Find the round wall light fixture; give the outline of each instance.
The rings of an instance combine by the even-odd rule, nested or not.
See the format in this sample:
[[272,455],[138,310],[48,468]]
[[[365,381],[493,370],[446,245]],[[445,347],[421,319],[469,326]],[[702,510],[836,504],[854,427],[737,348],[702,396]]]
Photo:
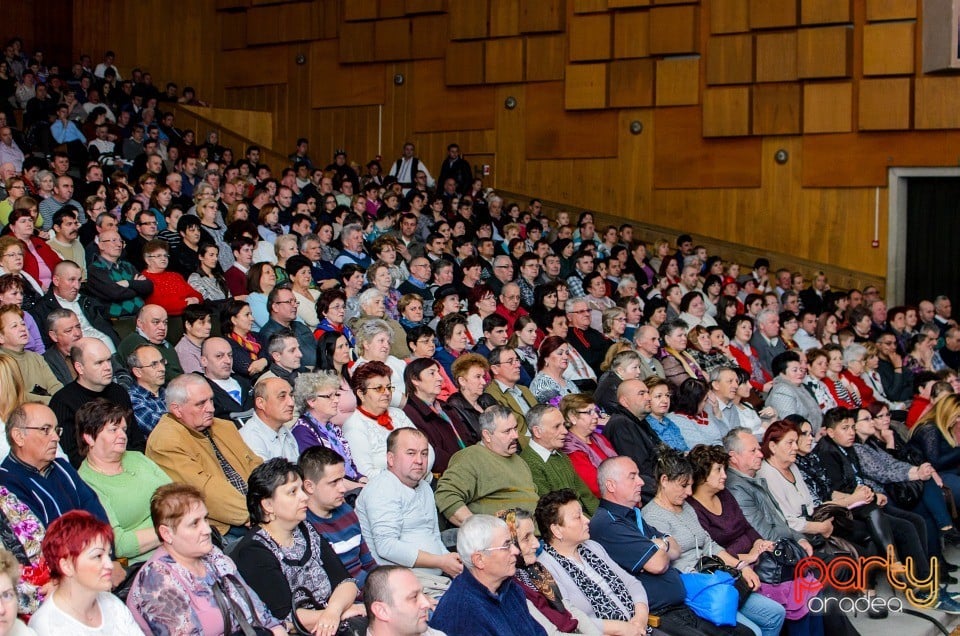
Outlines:
[[635,120],[630,122],[629,127],[630,132],[634,135],[638,135],[642,133],[643,129],[643,123],[637,120]]
[[780,149],[775,152],[774,157],[775,162],[781,165],[786,164],[789,159],[789,153],[784,149]]
[[393,81],[395,85],[400,86],[404,84],[405,82],[405,78],[403,74],[402,73],[398,73],[394,75]]
[[505,99],[504,106],[506,109],[511,110],[515,109],[518,103],[515,97],[509,96]]

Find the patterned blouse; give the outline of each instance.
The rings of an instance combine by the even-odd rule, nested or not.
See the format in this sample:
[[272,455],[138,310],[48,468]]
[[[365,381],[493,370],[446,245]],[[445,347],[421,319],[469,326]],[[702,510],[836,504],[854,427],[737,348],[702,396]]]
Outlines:
[[832,492],[828,486],[829,480],[817,454],[812,452],[806,455],[797,455],[796,464],[802,475],[805,483],[813,498],[814,508],[818,507],[823,503],[832,499]]
[[349,444],[343,435],[342,427],[331,422],[322,424],[308,412],[304,412],[290,430],[297,441],[300,452],[317,445],[321,445],[335,451],[345,459],[346,478],[355,481],[362,477],[354,462]]
[[[5,528],[2,534],[3,546],[17,557],[20,564],[20,579],[16,586],[19,596],[19,610],[24,614],[34,614],[43,600],[39,588],[49,580],[49,571],[41,553],[41,542],[46,532],[41,522],[28,507],[4,487],[0,485],[0,511],[3,515],[5,523],[14,534],[10,537]],[[19,542],[19,546],[10,544],[14,539]],[[30,565],[23,564],[24,558],[29,561]]]

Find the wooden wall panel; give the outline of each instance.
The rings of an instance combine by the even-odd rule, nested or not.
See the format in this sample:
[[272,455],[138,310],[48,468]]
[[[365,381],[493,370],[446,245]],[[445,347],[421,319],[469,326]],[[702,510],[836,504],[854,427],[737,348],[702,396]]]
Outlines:
[[486,37],[488,33],[489,0],[472,0],[468,2],[450,2],[450,36],[452,40],[477,39]]
[[498,37],[519,35],[519,0],[489,0],[490,4],[489,29],[491,37]]
[[[702,123],[699,108],[658,109],[655,114],[654,186],[658,189],[686,188],[759,187],[761,183],[760,176],[760,140],[753,138],[731,139],[703,139],[702,134]],[[723,162],[717,159],[722,156],[726,158]]]
[[851,22],[853,17],[851,0],[801,0],[800,13],[800,22],[805,25],[820,24],[830,24]]
[[346,63],[372,62],[376,60],[376,54],[374,49],[375,27],[375,22],[359,22],[355,23],[345,22],[341,27],[341,36],[339,40],[340,61]]
[[710,30],[712,34],[739,33],[750,31],[750,0],[715,0],[711,3],[710,16]]
[[751,131],[751,88],[744,86],[709,88],[705,90],[703,101],[703,137],[737,137],[749,135]]
[[563,79],[566,59],[566,46],[567,38],[562,35],[527,36],[525,50],[526,78],[528,82],[539,81],[555,81]]
[[794,81],[798,79],[797,62],[797,31],[787,31],[774,33],[757,33],[756,38],[756,82],[775,82]]
[[728,84],[742,84],[751,83],[754,78],[754,40],[751,34],[738,34],[737,35],[717,36],[709,38],[707,46],[706,59],[706,81],[707,85]]
[[565,0],[519,0],[520,6],[519,28],[522,33],[553,32],[562,31],[565,26]]
[[800,29],[798,33],[798,77],[803,78],[825,78],[848,77],[852,74],[853,54],[853,30],[843,26],[837,27],[817,27]]
[[241,49],[247,46],[246,30],[247,28],[246,12],[225,11],[218,13],[222,35],[220,48],[223,50],[232,50]]
[[650,56],[649,35],[649,11],[633,11],[631,12],[618,12],[614,13],[613,57],[617,59],[644,57]]
[[260,45],[309,40],[311,39],[311,26],[313,22],[311,11],[312,3],[294,3],[256,7],[252,7],[246,12],[247,18],[247,42],[251,45]]
[[960,77],[921,77],[916,79],[915,98],[915,126],[919,129],[937,129],[960,128]]
[[667,58],[656,61],[655,71],[656,79],[656,106],[665,106],[693,105],[699,103],[699,91],[700,85],[699,78],[700,60],[695,58]]
[[[528,100],[527,111],[534,114],[526,123],[526,158],[531,159],[563,159],[613,157],[617,155],[616,113],[605,111],[586,113],[568,112],[564,110],[564,83],[539,83],[527,85],[526,95]],[[568,134],[575,130],[590,134]]]
[[412,55],[412,44],[411,19],[402,19],[379,20],[374,23],[374,48],[375,60],[379,61],[400,60],[410,59]]
[[411,53],[412,59],[437,59],[445,57],[448,40],[449,17],[443,13],[438,15],[421,15],[411,19],[411,36],[412,40]]
[[859,111],[858,124],[859,130],[906,130],[910,128],[911,119],[912,85],[911,78],[882,78],[878,79],[865,79],[859,83],[858,107]]
[[483,87],[448,89],[444,84],[444,65],[442,61],[426,60],[417,63],[409,79],[408,85],[414,89],[412,101],[413,115],[413,131],[420,132],[479,130],[492,128],[494,121],[494,105],[492,89]]
[[695,53],[699,51],[699,8],[694,6],[656,7],[650,10],[650,53],[665,55]]
[[607,107],[607,65],[602,63],[586,64],[568,65],[565,74],[564,107],[568,110],[578,110],[601,109]]
[[469,42],[451,42],[447,48],[445,64],[445,82],[448,86],[465,85],[475,85],[482,84],[484,80],[485,62],[485,43],[481,41],[471,41]]
[[405,14],[405,0],[379,0],[379,13],[378,18],[382,19],[403,17]]
[[754,29],[778,28],[795,26],[798,22],[798,0],[750,0],[749,13],[750,27]]
[[607,0],[607,5],[609,9],[622,8],[632,8],[649,6],[653,3],[652,0]]
[[445,0],[405,0],[405,4],[404,11],[406,15],[426,14],[435,13],[442,13],[445,9]]
[[835,133],[848,132],[852,130],[852,111],[853,85],[847,81],[837,83],[808,83],[804,85],[803,118],[804,122],[803,131],[807,133]]
[[608,9],[607,0],[572,0],[574,14],[579,14],[603,12]]
[[764,84],[755,86],[752,93],[753,103],[752,131],[754,135],[792,135],[801,133],[801,106],[802,102],[800,85],[795,83],[787,84]]
[[385,100],[385,85],[383,80],[384,64],[340,65],[337,61],[338,46],[336,40],[319,40],[311,43],[308,59],[310,77],[325,78],[323,82],[309,82],[310,96],[309,103],[312,108],[359,106],[383,104]]
[[569,28],[569,61],[591,61],[606,60],[611,58],[612,44],[612,15],[608,13],[597,14],[575,15],[570,19]]
[[863,31],[863,74],[868,76],[877,75],[909,75],[914,73],[915,41],[915,22],[885,22],[865,25]]
[[653,105],[655,79],[654,62],[650,59],[639,59],[637,60],[621,60],[610,62],[608,66],[609,80],[609,106],[614,108],[635,107],[648,107]]
[[917,17],[917,12],[918,0],[866,0],[866,20],[871,21],[895,20],[906,19],[912,19]]
[[344,19],[348,21],[372,20],[378,18],[378,2],[369,0],[344,0],[343,4],[344,10]]
[[484,83],[512,83],[524,81],[524,50],[525,38],[517,37],[501,39],[489,40],[485,43],[485,62]]

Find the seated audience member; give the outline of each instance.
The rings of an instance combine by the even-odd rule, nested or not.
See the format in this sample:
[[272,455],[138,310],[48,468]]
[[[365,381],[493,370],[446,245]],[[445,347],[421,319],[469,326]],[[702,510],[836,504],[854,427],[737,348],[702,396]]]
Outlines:
[[[111,593],[114,582],[122,579],[122,573],[109,561],[114,535],[109,524],[86,511],[76,510],[64,514],[49,524],[42,543],[43,554],[49,566],[51,578],[55,583],[54,591],[44,602],[30,620],[30,627],[40,636],[53,636],[57,634],[76,633],[79,625],[89,633],[98,633],[107,636],[121,636],[138,633],[139,627],[130,611],[121,600]],[[93,565],[90,561],[96,564],[96,576],[92,576]]]
[[905,403],[909,402],[913,395],[913,374],[908,368],[904,368],[903,357],[897,349],[898,345],[896,336],[892,333],[883,333],[877,338],[876,343],[878,355],[878,363],[876,371],[880,378],[884,394],[892,401]]
[[120,344],[118,351],[122,359],[126,359],[135,348],[145,344],[151,344],[157,347],[166,361],[165,380],[168,384],[173,378],[183,374],[176,350],[166,339],[168,331],[168,319],[166,311],[158,305],[144,305],[137,314],[136,325],[136,330],[124,339]]
[[[654,475],[657,453],[657,446],[661,443],[661,439],[651,426],[647,418],[650,412],[651,404],[650,391],[646,383],[639,380],[630,380],[622,383],[618,389],[618,405],[611,411],[611,415],[604,429],[604,434],[618,454],[628,456],[637,464],[644,482],[644,501],[649,501],[655,491]],[[652,378],[661,379],[657,376],[651,376],[648,380]]]
[[213,308],[209,305],[201,303],[188,305],[183,311],[182,315],[184,334],[174,348],[177,354],[180,365],[184,373],[203,373],[201,362],[201,345],[211,336]]
[[345,499],[345,494],[351,485],[346,478],[344,458],[331,449],[321,446],[314,446],[302,452],[297,464],[303,475],[303,489],[307,496],[307,512],[306,521],[320,534],[327,539],[351,576],[356,579],[358,587],[362,589],[368,575],[377,565],[361,532],[360,522],[354,509]]
[[[411,351],[411,357],[405,360],[408,364],[413,360],[419,358],[433,359],[436,352],[436,335],[433,329],[426,325],[419,325],[406,331],[406,342]],[[442,382],[440,392],[437,399],[440,403],[445,403],[458,389],[441,365],[439,371]]]
[[595,496],[599,496],[597,477],[597,469],[604,460],[618,455],[608,438],[596,430],[600,420],[597,408],[588,394],[574,394],[563,398],[559,403],[559,407],[567,433],[563,442],[562,451],[569,458],[576,473]]
[[358,332],[365,321],[375,319],[382,321],[389,326],[392,334],[390,354],[399,359],[405,359],[411,354],[406,343],[406,333],[400,322],[387,318],[383,294],[375,288],[370,287],[358,296],[358,304],[360,311],[358,318],[348,320],[353,332]]
[[451,368],[454,375],[453,379],[460,390],[448,398],[443,407],[448,411],[454,411],[460,419],[473,433],[476,438],[480,439],[480,431],[479,418],[485,408],[495,403],[493,398],[485,392],[490,366],[485,358],[477,354],[464,354],[455,361]]
[[0,352],[13,358],[20,370],[29,399],[48,404],[53,395],[62,389],[63,385],[52,372],[45,359],[40,355],[25,349],[29,339],[23,311],[15,305],[1,305],[0,310]]
[[44,351],[43,358],[58,381],[65,385],[76,379],[76,372],[70,357],[70,351],[75,343],[84,337],[77,314],[68,309],[57,308],[48,313],[43,326],[46,328],[46,337],[50,339],[51,345]]
[[266,349],[271,337],[278,332],[285,329],[293,332],[299,344],[302,355],[301,365],[310,369],[316,367],[316,342],[310,329],[304,324],[296,319],[297,301],[290,287],[276,287],[268,294],[267,305],[270,318],[259,333],[258,338],[262,348]]
[[651,376],[655,375],[666,380],[665,372],[659,358],[661,345],[659,333],[655,327],[648,324],[639,327],[634,336],[634,344],[640,357],[640,377],[644,380]]
[[88,273],[87,289],[90,295],[102,302],[106,307],[106,317],[112,319],[134,317],[144,305],[144,299],[153,292],[153,283],[137,271],[132,264],[122,259],[123,242],[119,234],[113,230],[101,232],[98,240],[99,252],[89,264]]
[[[30,305],[24,301],[24,280],[9,273],[0,273],[0,305],[13,305],[22,309]],[[25,349],[43,355],[46,347],[44,338],[41,334],[40,327],[43,321],[38,321],[31,309],[24,312],[24,319],[29,335],[29,339]],[[4,271],[0,264],[0,272]]]
[[257,380],[258,383],[269,378],[280,378],[285,380],[293,386],[302,368],[303,354],[300,345],[293,332],[289,330],[281,330],[272,335],[266,345],[266,353],[270,363],[266,372],[259,376]]
[[186,214],[178,220],[176,229],[181,239],[179,243],[172,247],[170,254],[170,270],[180,275],[184,281],[199,268],[199,246],[202,236],[202,226],[199,218],[192,214]]
[[233,361],[233,373],[249,380],[253,379],[265,370],[269,364],[269,360],[264,353],[263,349],[253,330],[253,317],[249,303],[233,300],[227,303],[221,313],[221,335],[227,339],[231,346]]
[[[467,520],[457,535],[457,551],[464,565],[464,571],[455,579],[441,599],[430,621],[431,626],[449,634],[474,634],[478,636],[545,636],[546,632],[533,618],[527,608],[523,592],[514,579],[519,552],[504,521],[488,515],[478,515],[474,518]],[[465,612],[467,607],[474,608],[484,607],[484,611]],[[497,603],[490,602],[490,597],[497,598]]]
[[418,358],[410,362],[404,372],[407,398],[403,411],[414,425],[425,434],[436,454],[433,471],[441,476],[448,464],[451,456],[458,451],[480,441],[475,433],[462,422],[457,414],[445,412],[438,398],[443,382],[440,365],[432,358]]
[[[752,568],[742,563],[710,538],[709,534],[700,526],[696,512],[686,500],[689,496],[693,470],[689,461],[678,452],[661,445],[656,471],[657,493],[652,501],[642,509],[642,519],[645,524],[655,525],[660,531],[668,533],[674,538],[680,551],[675,567],[682,572],[694,572],[701,554],[715,555],[727,565],[740,568],[743,579],[753,592],[759,589],[760,582]],[[755,593],[750,593],[737,614],[738,621],[764,636],[777,636],[785,619],[785,609],[774,601]]]
[[254,388],[254,414],[245,422],[240,430],[240,435],[250,449],[264,460],[281,457],[293,462],[298,458],[299,453],[296,441],[289,429],[285,424],[293,419],[294,410],[293,389],[287,381],[281,378],[266,378],[258,381]]
[[492,512],[509,507],[532,508],[539,497],[527,463],[518,456],[520,449],[518,441],[517,421],[512,411],[501,405],[489,407],[480,418],[481,430],[481,442],[456,453],[438,483],[435,496],[438,509],[453,525],[460,525],[473,514]]
[[[132,404],[127,391],[114,382],[110,351],[102,341],[89,338],[81,338],[71,350],[71,358],[78,378],[57,392],[50,401],[50,406],[64,432],[60,444],[73,466],[78,468],[83,459],[78,450],[78,441],[74,420],[77,410],[84,404],[99,397],[132,411]],[[145,449],[146,439],[137,428],[129,432],[130,449],[141,452]]]
[[251,527],[230,554],[240,574],[263,601],[274,617],[285,622],[295,620],[313,633],[332,633],[347,619],[364,616],[364,607],[355,602],[359,591],[355,580],[349,574],[326,539],[305,521],[307,495],[302,488],[302,479],[297,466],[281,457],[275,457],[256,468],[250,475],[247,503]]
[[[25,307],[32,308],[40,299],[45,292],[40,283],[30,274],[24,270],[24,258],[25,250],[24,246],[15,236],[0,236],[0,262],[4,275],[9,276],[18,283],[23,297],[20,304]],[[14,289],[13,284],[8,283],[7,292]]]
[[561,410],[550,405],[537,404],[528,414],[528,422],[531,438],[527,446],[520,451],[520,456],[527,464],[530,469],[533,481],[540,496],[556,490],[569,489],[575,492],[587,513],[592,515],[596,511],[597,499],[577,473],[570,459],[562,451],[568,432],[564,425],[565,419]]
[[[389,433],[398,427],[415,427],[403,410],[390,406],[391,396],[395,386],[391,384],[392,370],[382,362],[372,361],[356,367],[350,382],[358,403],[357,410],[347,418],[343,425],[343,434],[350,447],[352,456],[360,473],[370,478],[382,471],[386,468],[386,444]],[[430,448],[430,469],[434,462],[434,450]]]
[[[59,262],[54,269],[50,287],[40,300],[30,309],[38,325],[44,325],[49,314],[56,309],[68,309],[74,312],[79,320],[83,336],[100,339],[115,353],[120,340],[100,302],[81,290],[81,269],[72,261],[67,260]],[[49,333],[43,333],[44,344],[51,345]]]
[[905,423],[908,429],[912,428],[922,416],[931,410],[932,404],[931,391],[933,386],[939,379],[936,373],[926,371],[922,371],[913,375],[913,397],[908,411]]
[[806,374],[800,355],[794,351],[787,351],[774,358],[772,365],[773,385],[766,399],[766,406],[770,407],[783,417],[793,414],[799,415],[812,424],[814,437],[818,437],[823,415],[816,400],[810,392],[803,387],[803,380]]
[[613,356],[609,369],[600,376],[596,389],[593,394],[593,399],[597,406],[607,411],[617,403],[617,389],[622,382],[626,380],[637,379],[641,377],[641,362],[639,354],[635,351],[627,349]]
[[364,602],[367,614],[369,636],[444,636],[443,632],[428,627],[428,616],[435,603],[424,592],[422,586],[414,574],[407,568],[400,566],[381,566],[372,572],[364,588]]
[[[229,603],[250,623],[261,625],[273,636],[284,636],[288,633],[282,622],[274,617],[252,589],[239,577],[236,565],[211,541],[211,527],[207,520],[208,511],[202,494],[195,486],[179,483],[159,487],[150,501],[151,518],[161,545],[136,575],[127,598],[127,604],[143,633],[222,634],[226,628],[224,614],[220,610],[214,594],[214,582],[222,590]],[[235,617],[230,624],[230,630],[237,621]],[[170,612],[171,606],[182,609]]]
[[70,208],[64,207],[53,216],[52,234],[46,243],[63,261],[68,260],[78,265],[82,271],[82,279],[86,280],[86,260],[84,246],[78,238],[79,225],[77,212]]
[[[668,394],[658,387],[651,387],[651,420],[657,419],[668,425],[675,425],[681,433],[686,450],[700,444],[719,444],[728,426],[714,413],[712,418],[706,409],[712,398],[716,398],[716,406],[711,409],[715,411],[725,406],[735,408],[732,398],[738,386],[736,372],[726,366],[712,370],[712,374],[719,375],[724,382],[724,392],[722,401],[716,392],[711,393],[709,385],[704,381],[697,379],[688,379],[675,389],[675,398],[667,402]],[[661,432],[659,425],[651,421],[654,428],[662,438],[669,438],[667,431]],[[670,409],[669,414],[662,411],[663,407]],[[648,379],[648,388],[654,381]],[[674,447],[680,449],[679,445],[669,444]]]
[[553,577],[562,595],[574,607],[585,613],[595,627],[602,629],[604,634],[646,634],[649,614],[648,598],[643,584],[618,565],[601,545],[589,538],[588,520],[573,492],[569,490],[560,490],[544,496],[537,505],[535,516],[545,548],[538,560]]
[[22,571],[17,559],[8,549],[0,549],[0,595],[4,596],[3,603],[10,606],[4,611],[13,613],[13,615],[6,617],[0,625],[0,636],[37,636],[36,632],[24,624],[15,614],[24,609],[18,586]]
[[[300,414],[291,431],[297,442],[300,453],[315,446],[322,446],[337,452],[344,461],[345,477],[348,489],[360,488],[366,481],[366,477],[361,474],[357,468],[342,429],[334,420],[342,411],[340,406],[344,398],[343,393],[342,376],[334,371],[323,370],[298,376],[294,389],[294,397],[297,410]],[[325,358],[322,352],[320,356],[321,361]],[[336,333],[335,338],[344,339]]]
[[145,344],[137,347],[130,354],[125,363],[132,373],[136,382],[128,389],[136,426],[144,439],[148,437],[159,420],[166,413],[165,392],[164,386],[166,361],[158,349],[153,344]]
[[313,335],[319,339],[318,333],[334,331],[346,337],[351,347],[355,345],[355,340],[352,329],[345,324],[346,304],[347,300],[343,290],[333,289],[322,293],[316,304],[316,310],[320,320]]
[[163,416],[148,438],[146,455],[157,464],[175,481],[203,488],[211,503],[209,514],[210,521],[223,535],[233,530],[233,537],[241,536],[249,519],[245,504],[248,476],[263,460],[247,447],[233,422],[214,418],[213,393],[208,384],[201,376],[186,374],[176,378],[167,385],[166,394],[168,413]]
[[[498,313],[493,313],[483,318],[481,330],[483,335],[477,342],[473,349],[474,352],[487,357],[494,348],[505,346],[509,339],[507,332],[508,320]],[[529,384],[529,379],[525,384]]]
[[116,557],[134,563],[146,560],[160,544],[150,518],[149,499],[146,495],[161,486],[170,483],[170,477],[140,452],[127,450],[127,436],[129,411],[122,406],[102,398],[96,398],[80,407],[76,415],[76,425],[79,454],[85,458],[77,472],[97,495],[106,512],[114,533],[114,548]]
[[598,331],[590,326],[590,311],[587,301],[583,298],[573,298],[568,299],[564,307],[570,327],[569,332],[568,342],[580,354],[597,376],[603,374],[600,366],[611,343]]
[[520,382],[521,361],[515,350],[504,346],[493,348],[487,357],[489,363],[492,380],[487,386],[484,392],[499,404],[511,410],[515,415],[519,428],[521,446],[526,445],[529,435],[526,423],[526,416],[530,409],[537,404],[538,400],[527,386]]
[[686,349],[688,345],[686,324],[682,321],[676,319],[665,323],[659,328],[664,346],[661,361],[667,381],[674,387],[679,387],[687,378],[705,379],[706,375]]
[[[145,299],[146,303],[159,305],[165,309],[169,316],[180,317],[186,307],[203,302],[203,298],[200,293],[187,284],[183,274],[172,267],[168,269],[167,265],[170,259],[167,243],[161,240],[154,240],[147,243],[144,247],[144,256],[146,263],[146,267],[141,274],[153,283],[153,292]],[[199,259],[197,264],[199,268]]]
[[439,597],[448,587],[451,579],[461,574],[463,565],[458,555],[447,550],[441,538],[433,492],[425,478],[429,473],[429,445],[425,435],[417,429],[397,428],[387,437],[386,469],[373,476],[357,498],[356,509],[362,532],[376,563],[401,565],[412,568],[428,595]]
[[960,395],[947,395],[913,427],[907,446],[913,451],[919,451],[921,457],[937,471],[944,485],[950,489],[956,502],[960,488],[960,449],[955,445],[956,423],[960,415]]
[[254,401],[253,388],[248,380],[242,376],[233,374],[233,359],[230,343],[223,338],[214,337],[204,340],[201,349],[200,365],[204,376],[213,392],[214,398],[214,417],[232,421],[240,425],[253,414]]
[[[224,273],[224,278],[227,284],[230,295],[240,300],[244,299],[248,293],[248,285],[247,274],[252,265],[255,242],[248,237],[242,236],[233,241],[230,246],[234,257],[234,262]],[[274,268],[269,267],[272,274]]]
[[66,459],[57,457],[57,447],[62,429],[58,426],[53,411],[43,404],[27,403],[16,407],[10,415],[6,424],[6,434],[10,447],[10,452],[0,465],[0,484],[20,499],[47,527],[56,518],[71,510],[84,510],[106,521],[107,516],[94,491],[82,481],[76,471]]
[[355,333],[357,358],[352,365],[347,365],[351,373],[368,361],[377,361],[385,364],[391,369],[392,397],[390,405],[399,408],[403,405],[406,393],[403,378],[405,366],[401,359],[394,357],[390,352],[394,335],[389,325],[384,321],[377,319],[369,319],[360,323]]
[[648,596],[649,611],[660,619],[660,629],[669,634],[689,634],[712,636],[726,633],[751,634],[746,626],[720,627],[698,616],[684,603],[686,593],[680,572],[671,565],[682,553],[675,539],[642,520],[641,511],[641,498],[644,482],[635,463],[628,457],[616,457],[604,461],[598,470],[601,498],[597,514],[590,520],[590,537],[603,547],[614,561],[643,584]]
[[452,364],[460,356],[467,352],[469,343],[466,318],[462,314],[453,313],[445,316],[437,323],[436,331],[440,347],[436,350],[434,358],[439,362],[449,377],[452,372]]

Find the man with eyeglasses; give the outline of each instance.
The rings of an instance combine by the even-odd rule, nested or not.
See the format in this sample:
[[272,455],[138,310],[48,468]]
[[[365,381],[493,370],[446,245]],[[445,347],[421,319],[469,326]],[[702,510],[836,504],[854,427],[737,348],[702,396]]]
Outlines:
[[432,277],[432,272],[430,262],[425,256],[418,256],[413,258],[409,265],[410,277],[398,286],[398,290],[401,295],[412,294],[418,295],[423,299],[424,315],[425,320],[429,320],[433,315],[432,308],[434,297],[428,285]]
[[143,344],[132,351],[125,362],[136,381],[129,389],[129,394],[137,427],[144,437],[148,437],[161,417],[167,412],[165,400],[165,380],[166,362],[158,348],[151,344]]
[[0,484],[9,490],[37,516],[44,526],[71,510],[83,510],[108,523],[108,518],[94,491],[84,482],[66,459],[57,457],[58,443],[61,439],[62,431],[52,410],[47,406],[31,402],[20,405],[13,410],[7,422],[7,437],[11,444],[10,452],[0,465]]
[[[65,433],[60,442],[72,465],[77,469],[84,459],[78,447],[75,424],[75,416],[78,409],[84,404],[98,398],[104,398],[129,410],[133,409],[130,397],[125,389],[114,382],[111,350],[99,339],[85,337],[76,342],[71,349],[71,360],[78,377],[53,395],[50,405]],[[131,427],[128,433],[128,450],[143,451],[146,445],[146,438],[137,427]]]
[[490,364],[490,371],[493,379],[487,387],[484,392],[490,396],[499,404],[509,409],[516,418],[521,446],[525,445],[530,435],[528,431],[525,416],[537,403],[537,399],[526,385],[520,384],[521,370],[520,360],[515,350],[505,346],[497,346],[491,351],[487,357]]
[[505,255],[499,255],[494,258],[492,267],[493,275],[484,281],[498,297],[502,293],[504,286],[514,280],[514,268],[513,263],[510,257]]
[[[567,433],[563,413],[557,408],[548,404],[538,404],[528,411],[526,419],[531,438],[526,447],[520,452],[520,456],[527,464],[538,492],[541,496],[557,490],[569,489],[575,492],[585,512],[592,516],[596,511],[599,501],[576,472],[569,457],[562,452]],[[594,412],[597,408],[590,404],[589,409]],[[577,411],[581,414],[587,414],[591,411]]]
[[166,361],[165,381],[168,382],[183,373],[176,350],[166,339],[168,328],[168,316],[166,310],[158,305],[146,305],[138,312],[135,331],[121,341],[118,351],[122,359],[126,360],[134,349],[144,344],[151,344],[157,347]]
[[144,210],[137,214],[135,221],[137,236],[127,242],[125,250],[126,259],[139,271],[146,269],[146,262],[143,253],[144,248],[148,242],[157,238],[158,232],[158,224],[155,216],[151,211]]
[[567,300],[564,308],[569,325],[568,342],[580,355],[593,370],[597,376],[602,374],[600,366],[611,343],[598,331],[591,327],[591,312],[585,298],[572,296]]
[[153,283],[138,272],[131,263],[121,258],[124,245],[119,233],[114,230],[106,230],[99,235],[99,254],[89,263],[87,288],[90,294],[106,305],[106,317],[113,319],[133,317],[144,305],[144,299],[153,292]]
[[285,284],[276,287],[268,294],[267,307],[270,318],[260,331],[258,338],[264,348],[268,347],[272,337],[279,332],[285,330],[291,330],[298,343],[302,357],[300,363],[301,368],[313,369],[316,365],[316,341],[309,327],[297,319],[298,302],[291,288]]

